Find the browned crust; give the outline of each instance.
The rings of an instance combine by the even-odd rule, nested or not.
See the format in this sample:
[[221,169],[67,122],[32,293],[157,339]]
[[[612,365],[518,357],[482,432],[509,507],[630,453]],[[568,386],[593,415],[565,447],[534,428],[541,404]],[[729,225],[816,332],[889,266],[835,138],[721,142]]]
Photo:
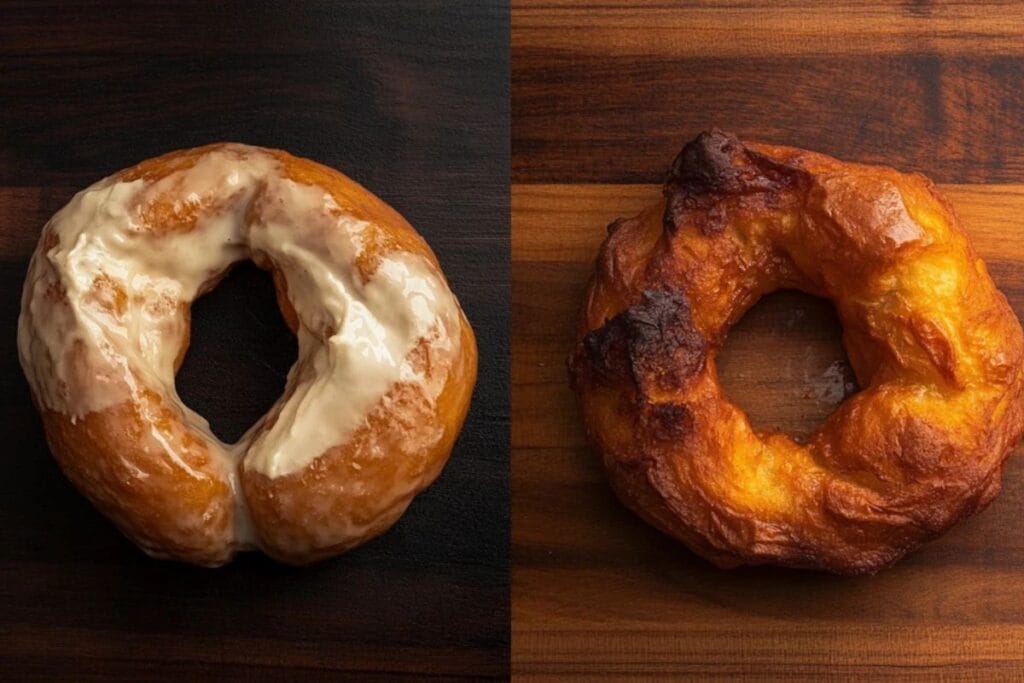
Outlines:
[[[987,505],[998,492],[1003,461],[1024,430],[1022,410],[1024,335],[1004,296],[996,290],[948,204],[924,176],[844,162],[813,152],[741,141],[714,130],[688,143],[674,162],[665,185],[665,201],[634,218],[614,222],[596,263],[569,368],[586,427],[618,496],[637,514],[721,567],[767,563],[853,574],[875,572]],[[844,326],[844,343],[863,390],[842,404],[804,447],[780,434],[754,433],[742,412],[727,399],[717,381],[714,358],[730,326],[763,294],[782,287],[797,288],[833,299]]]
[[646,290],[641,295],[640,301],[617,315],[600,328],[589,332],[583,339],[583,347],[591,365],[605,381],[612,382],[619,380],[631,381],[642,390],[650,382],[652,389],[663,388],[669,390],[679,387],[688,379],[703,368],[707,352],[707,342],[693,326],[689,305],[684,293],[678,290]]
[[[460,312],[461,356],[447,374],[440,397],[432,404],[413,385],[397,385],[370,417],[370,423],[347,443],[336,446],[298,474],[273,480],[247,472],[241,477],[259,539],[271,556],[297,565],[338,554],[387,530],[397,519],[413,496],[434,480],[445,463],[464,420],[476,378],[477,354],[473,331]],[[154,391],[143,390],[137,400],[75,419],[47,410],[41,410],[51,451],[71,481],[130,538],[152,555],[205,565],[219,565],[233,557],[238,542],[234,534],[234,495],[222,466],[212,461],[206,436],[191,429],[181,408]],[[365,279],[371,277],[382,256],[399,250],[425,256],[443,279],[436,257],[426,243],[398,213],[360,185],[335,170],[279,150],[266,150],[280,160],[284,174],[296,182],[324,186],[343,210],[376,226],[357,265]],[[192,230],[201,211],[216,207],[190,204],[168,194],[141,208],[144,228],[158,234]],[[155,181],[195,164],[205,154],[225,146],[220,143],[199,148],[176,151],[141,163],[117,174],[118,179]],[[361,496],[346,494],[345,481],[352,477],[351,465],[368,449],[384,449],[389,453]],[[272,272],[282,313],[294,332],[299,324],[279,268],[262,254],[252,254],[258,265]],[[375,508],[372,502],[385,496],[384,487],[403,485],[404,478],[414,482],[392,513]],[[340,542],[345,519],[367,522],[365,534]],[[99,288],[96,304],[116,307],[126,293]],[[152,435],[169,440],[182,462],[175,463]],[[52,247],[56,238],[47,231],[41,239],[41,249]],[[53,305],[64,305],[64,293],[52,291]],[[202,291],[212,288],[225,273],[216,274]],[[182,360],[188,345],[187,333],[177,361]],[[421,361],[430,363],[429,351],[424,349]]]
[[[74,420],[50,410],[42,410],[43,422],[51,452],[71,482],[127,536],[152,555],[210,566],[222,564],[233,554],[232,545],[233,502],[230,487],[219,467],[212,463],[207,442],[184,425],[179,415],[148,391],[139,403],[128,403]],[[173,461],[154,437],[152,430],[159,430],[163,439],[171,444],[181,456],[182,462]]]
[[[299,472],[272,479],[252,470],[243,470],[241,482],[263,550],[280,561],[302,565],[344,552],[383,533],[395,523],[414,497],[440,474],[467,414],[477,370],[475,342],[469,325],[462,323],[462,353],[449,373],[442,392],[432,406],[416,386],[397,383],[368,416],[367,425]],[[422,362],[430,356],[425,343],[414,355],[414,362]],[[390,492],[404,488],[403,494],[394,497]],[[362,528],[359,534],[350,533],[351,528]],[[379,452],[389,453],[389,458],[380,458]],[[347,485],[353,491],[341,493]]]
[[733,136],[714,131],[699,136],[685,145],[672,164],[664,186],[664,193],[667,200],[663,220],[666,232],[673,232],[684,216],[699,216],[698,228],[707,233],[721,232],[726,226],[723,215],[715,210],[722,196],[741,197],[754,195],[763,200],[791,189],[802,182],[806,182],[806,175],[796,168],[777,162],[765,155],[749,149]]

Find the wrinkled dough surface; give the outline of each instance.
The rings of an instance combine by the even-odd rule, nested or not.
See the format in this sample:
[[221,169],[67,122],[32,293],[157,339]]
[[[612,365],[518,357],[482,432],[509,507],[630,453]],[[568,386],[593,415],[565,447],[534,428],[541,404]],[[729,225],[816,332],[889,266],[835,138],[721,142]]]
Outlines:
[[[950,206],[924,176],[841,161],[798,149],[742,142],[716,130],[689,142],[674,162],[664,189],[665,200],[634,218],[613,222],[588,291],[569,371],[589,436],[600,453],[614,489],[629,508],[721,567],[766,563],[847,573],[875,572],[984,506],[997,494],[1003,461],[1021,435],[1022,339],[1020,324],[970,244]],[[762,295],[781,288],[795,288],[833,301],[844,328],[844,345],[862,390],[846,400],[805,444],[775,432],[757,432],[723,392],[716,375],[715,358],[729,329]]]

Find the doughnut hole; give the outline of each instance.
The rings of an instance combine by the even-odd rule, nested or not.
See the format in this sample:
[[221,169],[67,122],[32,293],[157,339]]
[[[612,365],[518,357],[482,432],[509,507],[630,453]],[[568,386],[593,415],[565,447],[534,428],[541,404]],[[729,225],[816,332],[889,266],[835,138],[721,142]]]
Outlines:
[[215,288],[195,301],[191,308],[191,328],[190,343],[176,378],[177,391],[184,403],[209,421],[213,433],[224,442],[233,443],[258,421],[283,394],[287,374],[297,357],[297,342],[279,310],[271,275],[248,261],[235,266]]
[[716,361],[719,380],[730,400],[746,413],[753,428],[759,431],[781,431],[803,443],[845,398],[859,389],[841,342],[842,328],[830,301],[799,292],[787,290],[769,294],[756,303],[730,331]]

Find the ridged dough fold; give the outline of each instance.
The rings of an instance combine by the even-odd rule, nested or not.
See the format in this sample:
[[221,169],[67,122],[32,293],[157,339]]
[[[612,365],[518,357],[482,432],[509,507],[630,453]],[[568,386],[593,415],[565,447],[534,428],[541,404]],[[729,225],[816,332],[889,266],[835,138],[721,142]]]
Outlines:
[[[621,500],[640,516],[721,567],[765,563],[851,574],[875,572],[989,503],[998,492],[1003,461],[1021,435],[1024,339],[1018,320],[971,245],[952,210],[925,176],[847,162],[799,149],[744,142],[715,130],[688,143],[674,162],[664,187],[664,200],[635,217],[612,223],[586,297],[569,371],[587,431]],[[757,432],[721,389],[714,361],[729,329],[761,296],[784,287],[831,299],[844,328],[844,345],[862,390],[845,401],[804,444],[776,432]]]

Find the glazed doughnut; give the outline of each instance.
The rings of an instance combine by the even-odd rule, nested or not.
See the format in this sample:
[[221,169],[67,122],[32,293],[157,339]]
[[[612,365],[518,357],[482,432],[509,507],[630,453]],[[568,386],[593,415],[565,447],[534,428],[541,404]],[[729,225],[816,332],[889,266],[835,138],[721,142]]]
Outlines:
[[[614,222],[598,257],[568,369],[587,430],[619,498],[638,515],[719,566],[771,564],[852,574],[875,572],[989,503],[998,494],[1003,461],[1021,435],[1024,338],[1018,320],[971,245],[952,210],[925,176],[846,162],[799,149],[750,143],[714,130],[688,143],[674,162],[664,187],[664,200],[634,218]],[[831,299],[844,329],[843,343],[861,390],[844,401],[803,444],[778,432],[757,432],[719,386],[714,361],[729,329],[760,297],[784,287]]]
[[[55,459],[72,482],[131,539],[152,556],[212,566],[228,562],[237,551],[257,548],[283,562],[301,564],[338,554],[382,533],[397,521],[414,496],[439,475],[464,420],[477,373],[474,336],[428,245],[394,210],[340,172],[280,151],[235,144],[218,144],[161,156],[115,174],[79,193],[45,225],[26,278],[18,330],[19,355]],[[183,404],[175,389],[174,376],[188,346],[190,303],[217,283],[232,265],[247,258],[272,273],[282,314],[298,338],[298,359],[290,371],[283,397],[233,446],[213,436],[206,421]]]

